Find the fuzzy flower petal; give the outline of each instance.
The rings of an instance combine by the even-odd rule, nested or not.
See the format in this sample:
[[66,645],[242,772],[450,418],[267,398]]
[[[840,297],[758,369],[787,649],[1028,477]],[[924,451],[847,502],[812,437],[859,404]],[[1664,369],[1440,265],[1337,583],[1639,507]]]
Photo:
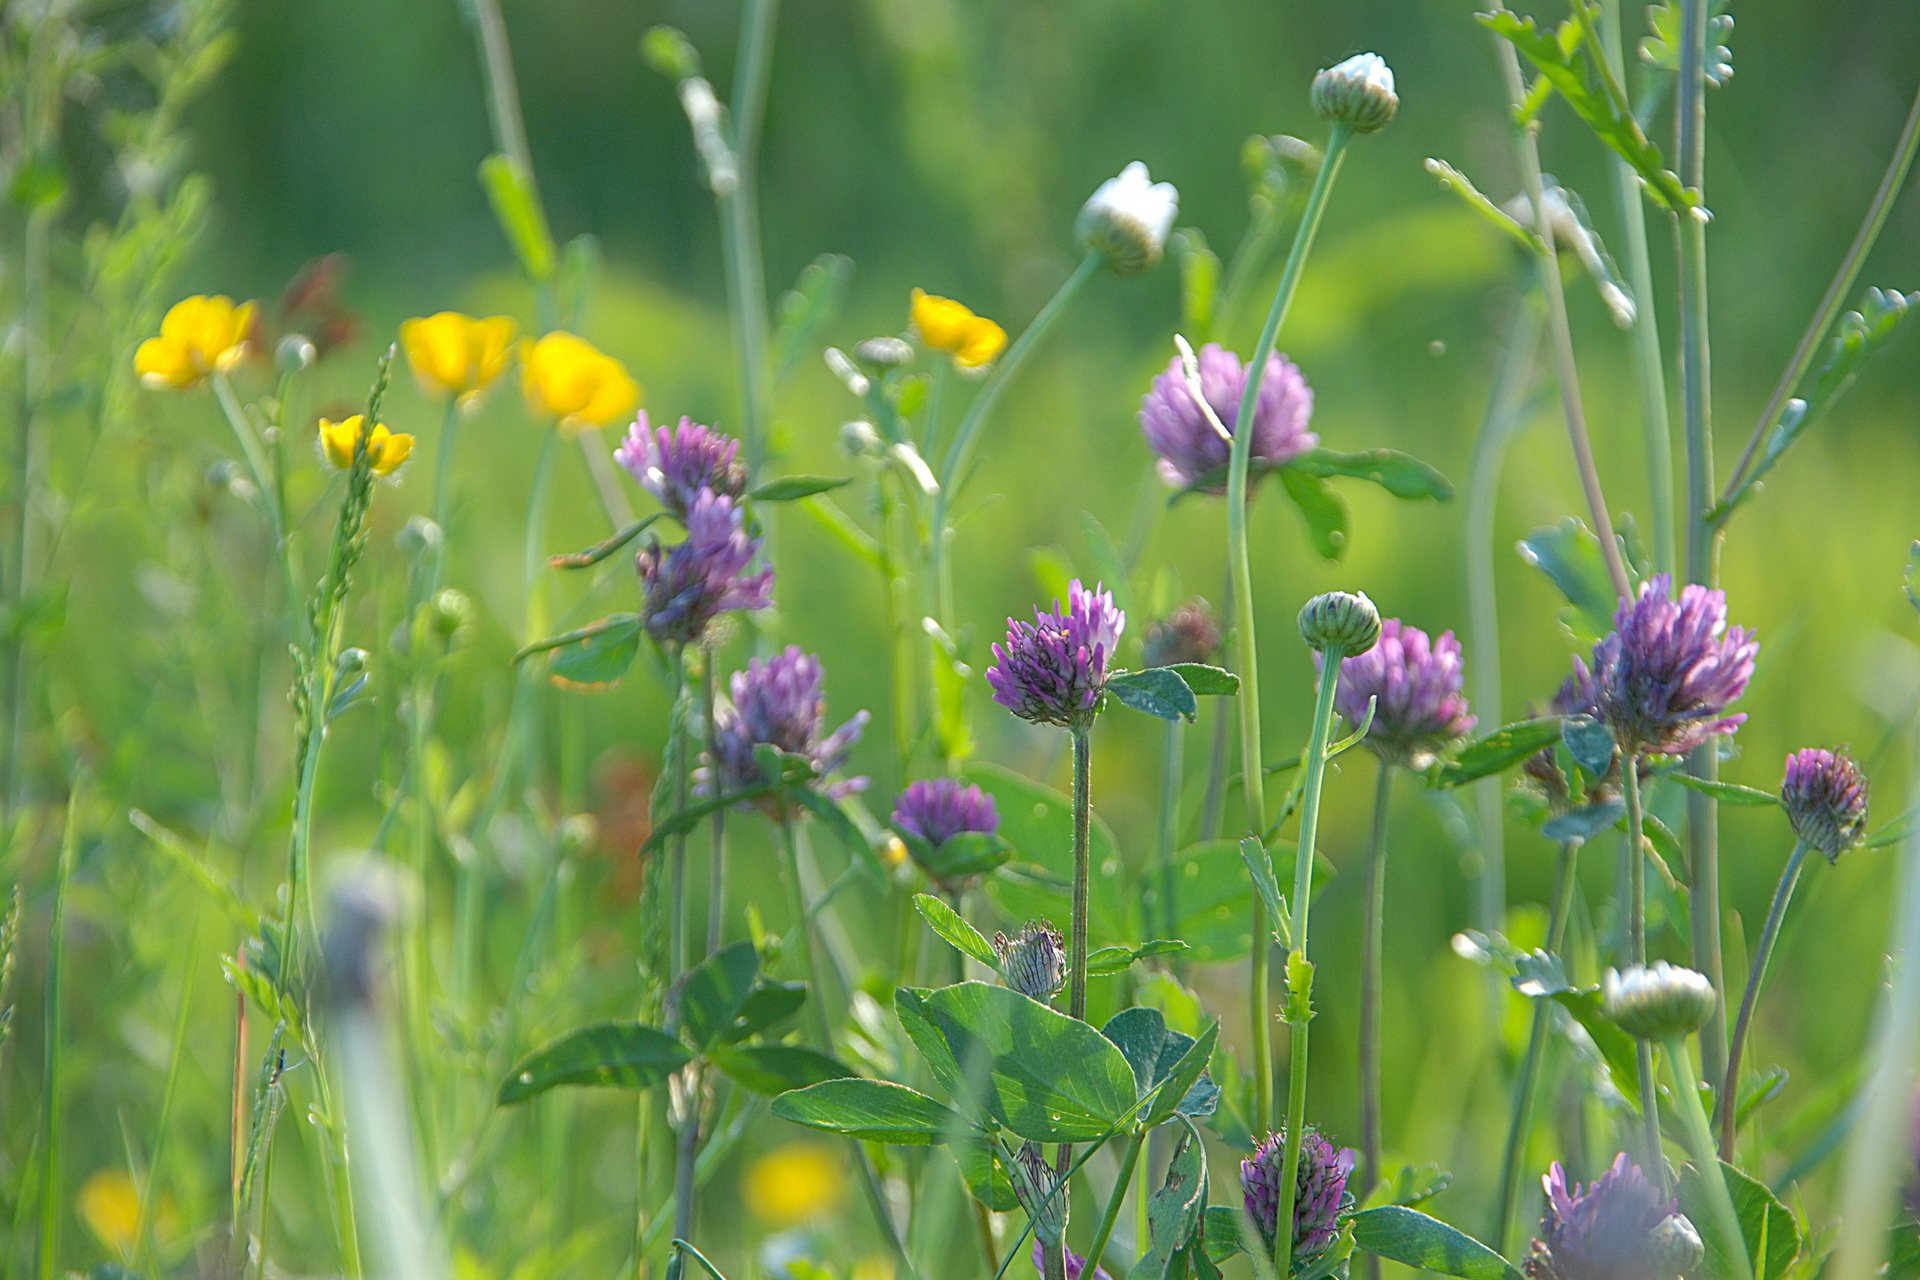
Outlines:
[[703,489],[737,501],[746,490],[746,471],[738,460],[739,442],[733,438],[683,416],[675,427],[654,427],[643,409],[629,428],[626,438],[614,451],[615,460],[674,517],[684,522]]
[[135,371],[148,388],[182,390],[195,388],[214,374],[228,372],[246,357],[258,316],[258,305],[252,302],[237,304],[225,295],[195,295],[177,302],[164,316],[159,335],[141,342],[134,356]]
[[764,609],[772,604],[773,570],[750,571],[762,541],[746,531],[743,514],[729,497],[702,489],[685,517],[687,538],[669,549],[652,542],[635,556],[644,596],[642,612],[649,633],[664,643],[685,644],[701,640],[714,622],[726,612]]
[[[1147,442],[1157,456],[1160,474],[1169,486],[1177,488],[1199,487],[1212,495],[1225,493],[1225,470],[1249,369],[1235,354],[1210,342],[1197,354],[1201,386],[1206,402],[1230,434],[1223,438],[1192,395],[1178,356],[1156,377],[1141,402],[1139,421]],[[1279,466],[1316,446],[1319,437],[1307,429],[1313,408],[1313,392],[1300,370],[1282,354],[1270,355],[1255,408],[1251,454],[1254,470]]]
[[409,434],[391,432],[384,424],[376,424],[370,433],[364,432],[364,415],[357,414],[337,422],[324,418],[319,419],[318,431],[321,448],[330,465],[343,471],[351,468],[360,438],[366,433],[365,449],[374,475],[385,476],[391,474],[410,456],[415,438]]
[[1670,1280],[1684,1268],[1673,1264],[1666,1223],[1679,1217],[1677,1202],[1661,1193],[1623,1152],[1600,1178],[1584,1187],[1570,1181],[1563,1167],[1556,1161],[1542,1181],[1547,1197],[1547,1207],[1524,1267],[1531,1280]]
[[911,326],[928,349],[948,354],[960,370],[981,369],[998,357],[1007,345],[1008,334],[998,323],[977,314],[960,302],[928,293],[916,287],[911,294],[909,317]]
[[505,372],[512,355],[517,326],[511,318],[503,316],[477,318],[454,312],[444,312],[403,321],[399,330],[400,345],[416,381],[427,395],[456,398],[464,407],[473,405]]
[[640,399],[640,389],[621,363],[577,335],[558,330],[521,344],[522,387],[530,413],[554,420],[561,430],[571,433],[603,427],[633,414]]
[[[1303,1136],[1297,1175],[1292,1250],[1295,1259],[1309,1259],[1329,1246],[1338,1237],[1340,1212],[1350,1201],[1346,1186],[1357,1156],[1352,1149],[1338,1148],[1315,1129],[1308,1128]],[[1284,1159],[1284,1134],[1274,1133],[1260,1143],[1252,1157],[1241,1161],[1241,1180],[1246,1211],[1261,1231],[1264,1241],[1271,1248],[1277,1227]]]
[[1789,755],[1780,796],[1796,835],[1833,862],[1843,853],[1859,844],[1864,835],[1868,813],[1868,782],[1860,767],[1845,753],[1809,747]]
[[1464,739],[1476,725],[1462,693],[1464,676],[1460,646],[1450,630],[1433,640],[1422,630],[1392,618],[1383,620],[1377,645],[1362,655],[1343,659],[1335,695],[1335,708],[1355,728],[1365,719],[1369,699],[1375,700],[1375,711],[1365,742],[1370,749],[1387,761],[1420,769]]
[[[730,683],[731,705],[722,706],[717,716],[717,749],[721,788],[730,792],[762,783],[765,779],[753,752],[762,744],[809,760],[822,778],[839,771],[870,717],[864,709],[832,733],[823,733],[826,717],[823,669],[817,657],[791,646],[783,652],[749,662],[745,670],[734,675]],[[867,780],[855,777],[828,785],[827,794],[839,796],[863,789]]]
[[995,701],[1024,720],[1070,728],[1086,726],[1097,712],[1103,699],[1108,666],[1125,626],[1125,614],[1115,606],[1111,594],[1099,588],[1089,591],[1076,579],[1070,585],[1067,608],[1049,613],[1036,610],[1033,624],[1009,620],[1006,641],[992,647],[994,662],[986,674]]
[[1726,714],[1726,708],[1744,692],[1753,672],[1758,645],[1746,629],[1726,626],[1725,593],[1694,584],[1684,587],[1677,602],[1670,598],[1671,579],[1661,574],[1644,583],[1636,600],[1621,603],[1615,615],[1615,630],[1595,647],[1590,670],[1595,712],[1629,754],[1679,755],[1717,735],[1732,733],[1746,717]]

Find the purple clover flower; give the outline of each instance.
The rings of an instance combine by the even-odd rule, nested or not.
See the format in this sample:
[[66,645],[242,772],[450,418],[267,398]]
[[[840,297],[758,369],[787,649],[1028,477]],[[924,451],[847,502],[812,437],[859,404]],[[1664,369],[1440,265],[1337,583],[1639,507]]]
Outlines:
[[1188,663],[1209,663],[1216,657],[1222,641],[1219,625],[1206,601],[1196,597],[1179,606],[1166,617],[1149,625],[1143,645],[1142,661],[1145,666],[1156,667]]
[[1382,620],[1378,643],[1365,653],[1343,659],[1335,692],[1335,708],[1354,728],[1365,721],[1369,700],[1375,700],[1374,716],[1365,739],[1366,745],[1384,760],[1418,769],[1465,738],[1476,724],[1462,693],[1464,677],[1460,645],[1451,630],[1432,640],[1424,631],[1393,618]]
[[[1210,494],[1225,493],[1225,481],[1219,474],[1229,461],[1230,440],[1223,438],[1190,392],[1179,356],[1156,378],[1142,400],[1139,416],[1142,431],[1159,460],[1158,469],[1167,484],[1177,489],[1198,486]],[[1319,438],[1308,429],[1314,394],[1300,370],[1285,357],[1275,352],[1269,358],[1256,403],[1251,455],[1254,470],[1280,466],[1315,446]],[[1233,433],[1249,370],[1235,354],[1211,342],[1198,353],[1199,376],[1205,400],[1229,433]]]
[[1744,692],[1753,672],[1758,645],[1746,628],[1727,627],[1725,593],[1692,583],[1684,587],[1677,602],[1670,598],[1671,577],[1661,574],[1643,583],[1637,598],[1618,606],[1614,631],[1594,647],[1591,669],[1575,659],[1575,687],[1591,681],[1596,716],[1610,728],[1625,754],[1681,755],[1716,735],[1732,733],[1745,718],[1743,714],[1725,715],[1726,707]]
[[652,495],[675,518],[685,522],[704,489],[737,500],[746,492],[746,471],[738,461],[739,441],[683,416],[675,427],[654,427],[643,409],[629,428],[626,438],[613,452],[616,459],[642,488]]
[[1864,834],[1868,812],[1868,782],[1860,767],[1845,753],[1810,747],[1790,754],[1786,760],[1781,798],[1796,836],[1825,855],[1832,864],[1841,854],[1859,844]]
[[912,782],[898,795],[892,817],[894,825],[924,840],[936,849],[954,837],[964,833],[994,834],[998,829],[999,818],[994,800],[976,785],[963,785],[952,778],[933,778]]
[[[1685,1268],[1674,1259],[1669,1219],[1684,1223],[1675,1200],[1662,1194],[1623,1152],[1600,1178],[1583,1188],[1570,1182],[1563,1167],[1556,1161],[1542,1181],[1549,1201],[1524,1267],[1531,1280],[1669,1280]],[[1689,1223],[1681,1238],[1694,1234]]]
[[1111,594],[1097,587],[1088,592],[1076,578],[1070,585],[1067,609],[1048,613],[1036,610],[1033,624],[1009,620],[1006,641],[992,646],[994,665],[985,673],[996,702],[1029,722],[1083,729],[1097,713],[1103,699],[1108,665],[1126,624],[1125,614],[1115,606]]
[[[1299,1158],[1293,1224],[1292,1255],[1299,1259],[1310,1258],[1327,1248],[1338,1237],[1340,1212],[1349,1199],[1346,1188],[1355,1163],[1355,1150],[1337,1147],[1316,1130],[1309,1127],[1304,1135]],[[1273,1133],[1260,1143],[1251,1157],[1241,1161],[1241,1181],[1246,1212],[1261,1231],[1264,1244],[1273,1247],[1281,1198],[1280,1189],[1284,1158],[1284,1134]]]
[[[1068,1280],[1110,1280],[1108,1273],[1098,1266],[1089,1267],[1088,1260],[1068,1249],[1065,1253],[1066,1275]],[[1036,1238],[1032,1251],[1032,1262],[1037,1272],[1045,1275],[1045,1249],[1042,1243]]]
[[687,538],[667,549],[655,541],[635,555],[643,590],[642,614],[649,633],[664,644],[688,644],[702,639],[715,620],[728,611],[765,609],[771,605],[772,569],[749,573],[762,541],[746,532],[743,514],[729,497],[702,489],[685,518]]
[[[721,706],[716,717],[716,741],[721,787],[727,791],[741,790],[767,782],[754,753],[762,745],[808,759],[821,778],[840,770],[870,717],[864,709],[832,733],[822,735],[826,717],[823,668],[815,656],[792,646],[767,658],[750,660],[745,670],[734,674],[730,683],[731,705]],[[855,776],[826,786],[826,793],[837,798],[864,789],[867,779]]]

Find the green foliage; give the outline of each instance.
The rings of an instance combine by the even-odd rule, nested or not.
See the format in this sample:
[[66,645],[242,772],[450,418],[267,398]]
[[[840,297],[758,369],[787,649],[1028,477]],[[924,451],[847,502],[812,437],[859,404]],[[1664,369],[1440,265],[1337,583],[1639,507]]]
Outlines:
[[1414,1268],[1470,1280],[1520,1280],[1520,1271],[1495,1251],[1439,1220],[1403,1205],[1388,1205],[1356,1213],[1350,1223],[1357,1247]]
[[597,1085],[642,1090],[663,1082],[694,1059],[694,1053],[672,1036],[638,1022],[605,1022],[572,1031],[518,1063],[498,1089],[498,1101],[503,1105],[521,1102],[562,1085]]
[[970,1126],[963,1117],[933,1099],[906,1086],[880,1080],[842,1079],[825,1081],[775,1098],[772,1114],[790,1122],[863,1140],[902,1146],[929,1146],[944,1143],[953,1135],[965,1133]]
[[1563,731],[1561,717],[1544,717],[1510,724],[1471,742],[1450,760],[1437,763],[1428,774],[1429,781],[1435,786],[1452,787],[1504,771],[1561,740]]

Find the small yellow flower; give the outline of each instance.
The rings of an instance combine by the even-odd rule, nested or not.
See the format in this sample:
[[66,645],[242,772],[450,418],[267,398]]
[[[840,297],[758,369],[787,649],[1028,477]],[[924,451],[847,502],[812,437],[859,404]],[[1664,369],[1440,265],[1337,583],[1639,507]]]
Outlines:
[[[364,415],[357,414],[337,422],[322,417],[319,421],[319,439],[326,458],[337,469],[346,470],[352,466],[355,449],[364,428]],[[408,434],[391,432],[384,424],[376,424],[367,438],[366,449],[372,471],[379,476],[391,474],[410,456],[415,438]]]
[[236,304],[230,297],[194,295],[177,302],[164,316],[159,336],[142,341],[134,356],[135,370],[145,387],[182,390],[197,387],[213,374],[228,372],[246,356],[258,309],[255,303]]
[[441,312],[431,316],[403,321],[399,331],[400,343],[417,382],[428,395],[457,397],[464,408],[477,402],[486,389],[504,373],[510,359],[517,330],[514,320],[504,316],[476,318],[455,312]]
[[124,1257],[131,1255],[136,1244],[140,1215],[140,1196],[135,1182],[127,1172],[117,1169],[102,1169],[89,1176],[77,1193],[78,1214],[104,1247]]
[[539,416],[553,418],[563,431],[574,432],[603,427],[631,416],[639,405],[640,388],[619,362],[575,334],[557,330],[521,344],[522,384],[529,411]]
[[1007,345],[1007,332],[992,320],[977,315],[962,303],[927,293],[916,287],[911,294],[910,322],[927,348],[949,354],[957,367],[967,370],[982,368],[998,357]]
[[830,1213],[841,1201],[845,1187],[839,1155],[819,1143],[795,1142],[776,1147],[757,1159],[744,1174],[742,1195],[750,1213],[772,1228],[782,1230]]

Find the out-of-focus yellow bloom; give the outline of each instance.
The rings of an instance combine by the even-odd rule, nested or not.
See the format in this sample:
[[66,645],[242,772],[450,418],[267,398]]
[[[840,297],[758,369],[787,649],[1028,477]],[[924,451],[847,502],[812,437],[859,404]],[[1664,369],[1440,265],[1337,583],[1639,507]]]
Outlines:
[[487,388],[506,371],[518,327],[509,316],[478,318],[455,312],[441,312],[431,316],[406,320],[400,325],[399,340],[415,379],[428,395],[457,397],[463,407],[476,403]]
[[522,385],[529,412],[554,419],[562,431],[575,432],[602,427],[630,417],[639,405],[640,389],[621,363],[578,336],[560,330],[521,343]]
[[890,869],[895,869],[903,865],[908,857],[908,849],[904,842],[896,835],[889,835],[885,842],[879,848],[879,856],[884,865]]
[[994,321],[977,315],[962,303],[927,293],[916,287],[911,294],[910,322],[927,348],[949,354],[958,368],[977,369],[989,364],[1000,355],[1007,345],[1007,332]]
[[838,1154],[818,1143],[796,1142],[777,1147],[758,1158],[747,1170],[742,1185],[743,1198],[751,1214],[774,1229],[785,1229],[830,1213],[840,1203],[846,1186]]
[[[357,414],[337,422],[322,417],[319,421],[319,438],[325,457],[335,467],[344,471],[352,466],[355,450],[364,428],[364,415]],[[415,438],[408,434],[391,432],[384,424],[376,424],[367,436],[366,449],[372,471],[382,477],[393,472],[410,456]]]
[[878,1255],[865,1258],[856,1263],[850,1274],[852,1280],[895,1280],[896,1269],[891,1259]]
[[79,1215],[104,1247],[124,1257],[130,1256],[135,1248],[140,1216],[140,1195],[133,1178],[123,1169],[101,1169],[89,1176],[79,1189],[76,1205]]
[[194,295],[177,302],[164,316],[159,336],[143,341],[135,351],[135,370],[145,386],[158,389],[192,389],[214,374],[228,372],[246,356],[258,309],[255,303],[236,304],[230,297]]

